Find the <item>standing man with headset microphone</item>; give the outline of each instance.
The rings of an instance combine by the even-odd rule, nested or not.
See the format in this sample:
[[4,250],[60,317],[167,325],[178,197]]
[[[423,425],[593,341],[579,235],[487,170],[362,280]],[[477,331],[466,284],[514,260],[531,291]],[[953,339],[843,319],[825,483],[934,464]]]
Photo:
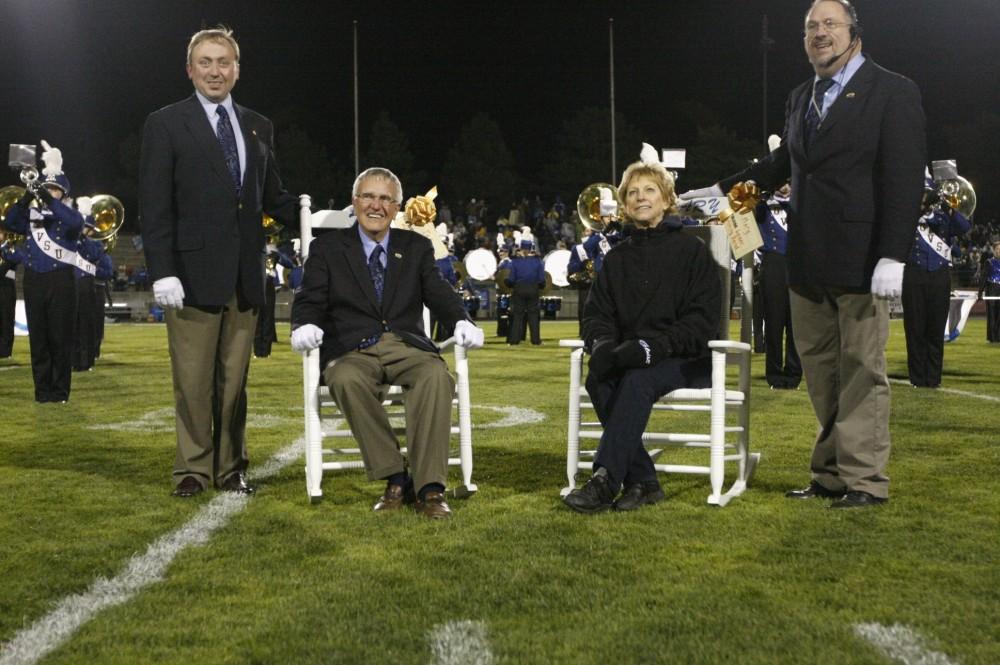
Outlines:
[[878,66],[862,51],[861,28],[854,8],[848,0],[814,0],[804,20],[804,48],[816,76],[794,89],[788,97],[782,145],[758,162],[711,187],[682,194],[681,199],[720,195],[739,181],[753,180],[770,189],[791,178],[787,257],[793,332],[819,428],[811,460],[812,480],[806,488],[787,492],[791,499],[829,498],[836,509],[879,505],[888,501],[888,480],[890,391],[886,371],[885,350],[888,338],[888,300],[900,296],[904,264],[909,253],[919,215],[926,150],[925,122],[919,90],[911,80]]
[[156,302],[165,309],[176,411],[177,448],[173,472],[174,496],[191,497],[212,486],[226,491],[252,495],[254,488],[243,476],[248,464],[245,436],[247,408],[246,381],[258,310],[264,305],[265,242],[262,211],[287,224],[294,219],[296,198],[284,191],[275,161],[272,123],[267,118],[232,101],[231,91],[240,75],[240,49],[230,30],[221,27],[195,32],[188,45],[186,71],[196,90],[189,98],[151,113],[144,126],[139,175],[140,218],[144,248]]

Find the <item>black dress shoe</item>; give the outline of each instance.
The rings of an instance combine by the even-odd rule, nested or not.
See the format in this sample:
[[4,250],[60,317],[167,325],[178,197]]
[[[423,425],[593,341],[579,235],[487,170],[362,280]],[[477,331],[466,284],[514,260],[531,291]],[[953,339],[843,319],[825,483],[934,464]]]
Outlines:
[[637,509],[645,505],[655,504],[657,502],[664,499],[665,495],[659,483],[656,480],[652,481],[637,483],[633,483],[626,486],[621,496],[615,501],[614,506],[615,510],[620,511],[628,511]]
[[888,502],[888,498],[881,497],[877,497],[867,492],[861,491],[848,491],[843,497],[831,503],[830,508],[853,508],[880,505],[884,504]]
[[391,511],[400,509],[404,505],[408,505],[416,502],[416,498],[411,481],[404,486],[392,484],[387,484],[386,490],[373,507],[373,511],[378,512]]
[[246,495],[253,495],[256,491],[256,486],[248,484],[242,472],[238,472],[229,476],[223,483],[220,488],[223,492],[229,492]]
[[175,488],[172,493],[172,496],[186,498],[194,496],[204,491],[203,487],[198,480],[191,476],[185,476]]
[[614,505],[615,496],[610,487],[607,475],[599,472],[594,474],[582,488],[571,491],[563,500],[566,505],[577,512],[589,514],[601,512],[611,509]]
[[816,497],[825,498],[839,499],[844,496],[845,491],[839,491],[829,490],[815,481],[811,481],[807,488],[796,490],[791,490],[785,493],[786,498],[799,499],[808,499]]

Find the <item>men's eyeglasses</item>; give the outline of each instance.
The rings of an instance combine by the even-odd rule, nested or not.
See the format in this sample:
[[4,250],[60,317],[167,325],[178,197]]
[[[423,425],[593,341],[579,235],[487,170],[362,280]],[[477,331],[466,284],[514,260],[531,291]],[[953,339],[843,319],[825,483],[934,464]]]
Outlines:
[[384,206],[397,203],[392,196],[384,195],[378,195],[368,192],[359,194],[359,198],[364,202],[370,204],[375,203],[376,201]]
[[853,25],[848,22],[838,22],[831,19],[827,19],[821,22],[810,21],[806,23],[805,30],[805,35],[811,36],[816,34],[821,26],[828,32],[836,30],[842,27]]

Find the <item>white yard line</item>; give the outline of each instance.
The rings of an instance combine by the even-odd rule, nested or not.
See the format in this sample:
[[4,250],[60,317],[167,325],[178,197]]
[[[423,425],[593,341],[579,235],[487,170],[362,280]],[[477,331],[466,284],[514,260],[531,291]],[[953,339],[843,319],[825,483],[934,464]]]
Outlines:
[[465,620],[436,625],[427,635],[432,653],[431,665],[491,665],[495,660],[488,641],[486,627],[483,622]]
[[[249,497],[231,493],[219,493],[190,520],[175,531],[167,534],[152,543],[144,554],[132,557],[117,576],[111,579],[97,578],[86,591],[66,598],[58,603],[54,609],[27,628],[18,632],[0,651],[0,665],[25,665],[35,663],[67,640],[83,625],[104,609],[125,603],[146,587],[161,580],[170,564],[178,554],[189,547],[206,543],[215,531],[225,526],[233,516],[242,511],[248,505]],[[260,480],[272,476],[299,457],[303,449],[303,440],[299,439],[277,453],[248,476]]]
[[873,645],[887,657],[904,665],[953,665],[953,661],[948,658],[946,654],[928,649],[924,643],[924,638],[912,628],[899,624],[886,627],[878,623],[864,623],[853,625],[855,634]]
[[[934,389],[938,392],[956,395],[964,397],[969,397],[996,402],[1000,402],[1000,397],[976,393],[955,389],[939,387],[940,388]],[[889,379],[889,382],[906,386],[910,386],[909,381],[900,379]]]

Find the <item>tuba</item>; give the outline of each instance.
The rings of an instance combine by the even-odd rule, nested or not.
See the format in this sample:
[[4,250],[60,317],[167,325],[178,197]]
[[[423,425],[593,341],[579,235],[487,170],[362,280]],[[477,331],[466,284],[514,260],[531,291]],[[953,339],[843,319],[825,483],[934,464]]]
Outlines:
[[91,216],[94,221],[94,231],[90,237],[101,242],[106,252],[114,248],[117,239],[117,235],[124,221],[124,207],[120,200],[112,195],[100,194],[92,198]]
[[[577,200],[577,212],[579,220],[583,226],[595,232],[604,232],[611,223],[621,223],[624,218],[623,213],[624,205],[618,193],[617,188],[612,185],[600,182],[591,184],[584,188]],[[614,215],[601,215],[601,194],[602,190],[610,191],[612,199],[617,203],[617,209]]]

